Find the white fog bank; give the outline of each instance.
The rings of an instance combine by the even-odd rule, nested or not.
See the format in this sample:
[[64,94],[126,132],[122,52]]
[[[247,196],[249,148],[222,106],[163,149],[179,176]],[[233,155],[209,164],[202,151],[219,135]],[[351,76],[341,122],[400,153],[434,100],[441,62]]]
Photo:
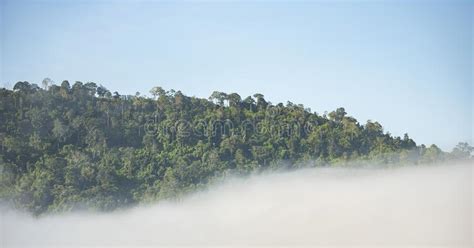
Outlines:
[[1,247],[87,247],[190,246],[194,247],[225,246],[240,247],[275,246],[284,247],[305,246],[384,247],[471,247],[473,236],[473,218],[472,209],[473,189],[472,185],[473,171],[472,165],[451,165],[442,166],[389,169],[343,169],[337,168],[304,169],[299,171],[257,176],[246,179],[232,179],[203,193],[195,194],[177,203],[163,203],[152,206],[135,208],[131,210],[102,214],[90,214],[78,213],[44,217],[37,219],[11,211],[3,212],[1,223]]

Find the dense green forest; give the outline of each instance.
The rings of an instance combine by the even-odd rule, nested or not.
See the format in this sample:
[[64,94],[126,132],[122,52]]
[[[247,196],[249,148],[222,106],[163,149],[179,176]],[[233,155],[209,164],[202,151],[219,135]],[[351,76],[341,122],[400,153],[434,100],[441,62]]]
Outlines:
[[289,102],[273,104],[259,94],[243,98],[236,93],[215,92],[207,99],[185,96],[182,92],[154,87],[150,92],[153,97],[145,97],[137,93],[133,95],[121,95],[117,92],[112,93],[100,84],[75,82],[72,86],[67,80],[56,86],[46,79],[41,86],[24,82],[17,82],[12,90],[0,89],[0,200],[36,214],[77,209],[109,210],[181,195],[203,187],[227,175],[246,175],[267,170],[296,168],[306,166],[326,166],[343,165],[348,162],[369,160],[381,164],[415,164],[440,161],[453,158],[461,159],[470,157],[472,147],[462,142],[450,153],[444,152],[434,145],[427,147],[418,145],[406,134],[402,137],[394,137],[377,122],[368,121],[363,125],[340,108],[330,113],[319,114],[301,105]]

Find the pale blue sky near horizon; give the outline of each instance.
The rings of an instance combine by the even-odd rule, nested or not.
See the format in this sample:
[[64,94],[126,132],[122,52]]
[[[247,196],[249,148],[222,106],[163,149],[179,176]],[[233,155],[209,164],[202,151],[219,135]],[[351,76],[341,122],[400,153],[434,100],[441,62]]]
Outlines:
[[13,86],[18,80],[41,84],[42,78],[49,77],[58,84],[63,80],[88,82],[92,81],[124,94],[133,94],[138,91],[145,95],[154,86],[178,90],[188,95],[207,98],[213,91],[236,92],[243,97],[259,92],[272,103],[285,102],[301,103],[319,113],[342,107],[363,124],[369,119],[379,121],[387,131],[398,136],[408,133],[419,144],[436,144],[445,150],[451,150],[458,141],[472,142],[473,76],[473,1],[335,1],[279,2],[266,1],[226,2],[104,1],[48,1],[0,0],[0,55],[0,86]]

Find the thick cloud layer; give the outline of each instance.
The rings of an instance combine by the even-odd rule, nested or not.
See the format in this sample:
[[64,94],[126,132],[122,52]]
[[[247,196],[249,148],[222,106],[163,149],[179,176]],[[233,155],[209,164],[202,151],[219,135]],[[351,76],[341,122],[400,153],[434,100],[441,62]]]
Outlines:
[[304,169],[299,171],[257,176],[246,179],[232,179],[206,192],[193,195],[179,202],[171,202],[119,212],[104,214],[90,214],[79,213],[45,217],[37,219],[11,211],[2,213],[1,239],[3,247],[64,247],[89,246],[100,247],[109,245],[129,247],[142,246],[229,246],[236,247],[263,246],[356,246],[361,247],[402,246],[418,247],[435,245],[445,247],[470,247],[473,238],[472,185],[473,172],[471,164],[442,166],[387,169]]

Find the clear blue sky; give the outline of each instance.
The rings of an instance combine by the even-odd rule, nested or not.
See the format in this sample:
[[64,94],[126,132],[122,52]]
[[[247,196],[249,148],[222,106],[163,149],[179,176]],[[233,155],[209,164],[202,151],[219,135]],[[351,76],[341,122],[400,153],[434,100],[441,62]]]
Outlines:
[[65,79],[72,81],[93,81],[124,94],[133,94],[137,91],[148,94],[150,88],[157,85],[200,97],[207,97],[215,90],[238,93],[245,96],[258,92],[274,103],[290,101],[304,104],[320,114],[342,106],[362,123],[369,119],[381,122],[385,129],[396,136],[408,132],[418,143],[435,144],[449,150],[459,141],[472,142],[473,76],[473,1],[420,1],[415,3],[408,1],[340,1],[298,2],[243,2],[239,3],[205,2],[111,1],[20,1],[1,0],[1,84],[10,87],[21,80],[39,83],[48,76],[58,83]]

